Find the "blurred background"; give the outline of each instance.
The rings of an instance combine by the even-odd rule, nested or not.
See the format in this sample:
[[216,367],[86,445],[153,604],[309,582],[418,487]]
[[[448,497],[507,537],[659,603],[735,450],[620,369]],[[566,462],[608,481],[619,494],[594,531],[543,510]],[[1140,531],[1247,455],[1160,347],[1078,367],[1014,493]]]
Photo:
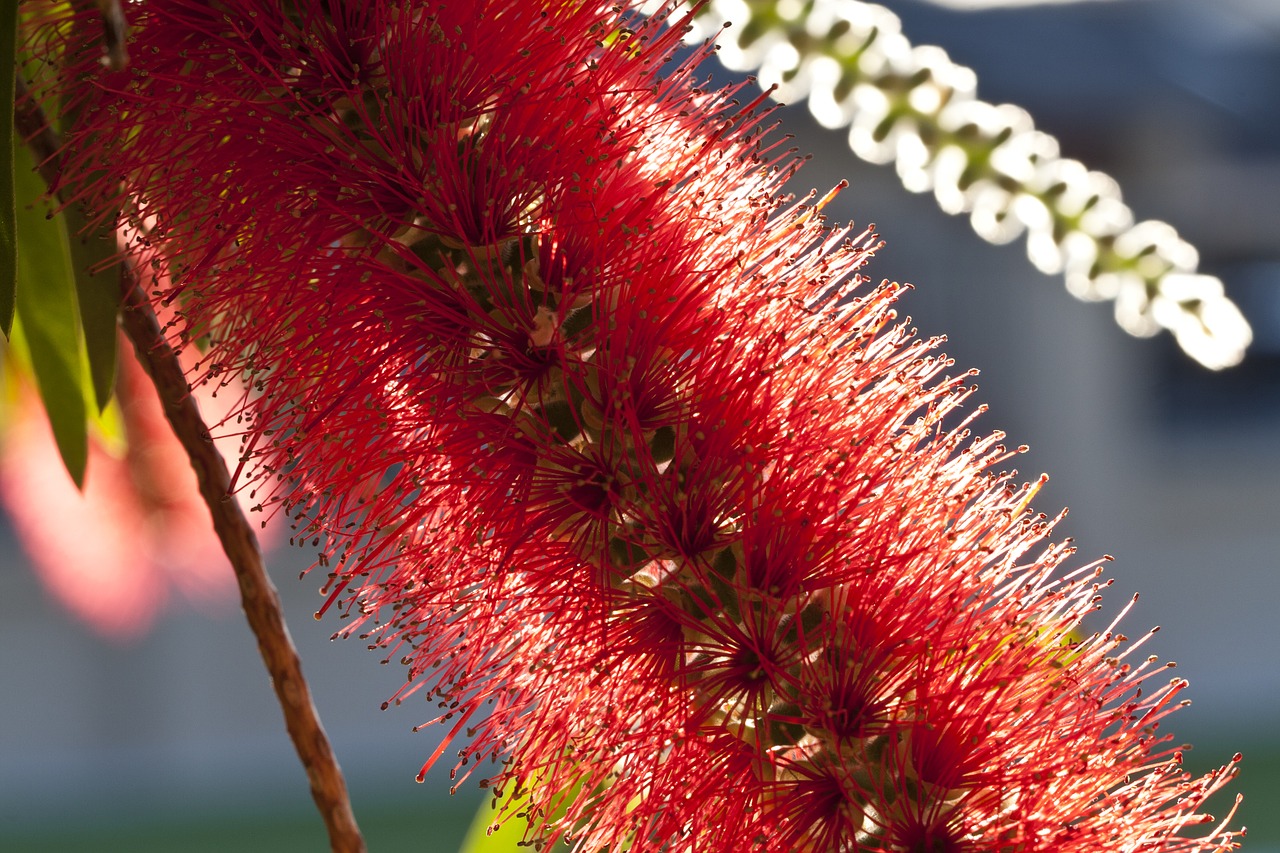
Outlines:
[[[786,109],[784,124],[815,157],[796,187],[825,189],[843,177],[852,184],[828,210],[833,218],[875,223],[887,244],[867,273],[917,285],[902,307],[925,335],[945,333],[958,369],[981,368],[979,398],[992,406],[981,423],[1033,448],[1018,463],[1024,480],[1046,471],[1053,477],[1036,502],[1043,512],[1072,508],[1059,533],[1075,537],[1083,558],[1114,554],[1106,613],[1115,613],[1135,590],[1143,594],[1124,626],[1131,636],[1161,624],[1150,651],[1178,663],[1194,704],[1166,723],[1180,739],[1196,743],[1191,769],[1204,770],[1244,751],[1242,821],[1251,828],[1247,851],[1280,852],[1280,637],[1275,627],[1280,581],[1280,3],[1275,0],[1110,0],[1003,6],[987,0],[890,0],[912,43],[942,45],[956,62],[975,68],[984,100],[1021,104],[1062,143],[1063,153],[1116,177],[1137,217],[1166,220],[1201,251],[1201,270],[1220,276],[1253,325],[1255,341],[1244,365],[1215,375],[1194,364],[1165,336],[1143,341],[1129,337],[1112,321],[1110,304],[1083,304],[1026,262],[1020,242],[995,248],[979,241],[965,220],[941,214],[930,195],[908,195],[891,169],[859,163],[845,148],[844,134],[818,129],[802,107]],[[323,850],[327,844],[256,649],[235,603],[175,597],[147,634],[128,640],[109,640],[72,618],[43,590],[7,525],[0,534],[0,849],[8,851],[222,850],[261,851]],[[482,797],[472,783],[450,798],[447,761],[419,786],[412,779],[437,742],[433,731],[410,732],[433,713],[419,701],[378,711],[404,677],[355,640],[330,643],[336,620],[313,621],[319,579],[297,579],[307,556],[284,548],[270,559],[319,709],[350,783],[355,809],[373,851],[454,851]]]

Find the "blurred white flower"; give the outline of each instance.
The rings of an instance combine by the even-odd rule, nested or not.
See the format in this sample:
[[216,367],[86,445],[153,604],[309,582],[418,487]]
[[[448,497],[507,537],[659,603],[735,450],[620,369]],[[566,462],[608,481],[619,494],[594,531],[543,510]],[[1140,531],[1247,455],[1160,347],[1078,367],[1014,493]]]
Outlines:
[[[775,87],[774,98],[788,103],[807,99],[812,114],[827,128],[849,127],[849,146],[861,159],[880,164],[893,163],[905,187],[914,192],[932,191],[943,211],[968,214],[975,232],[992,243],[1009,242],[1025,232],[1029,260],[1046,274],[1063,274],[1070,293],[1084,300],[1115,300],[1116,321],[1130,334],[1148,336],[1168,329],[1188,355],[1213,370],[1240,363],[1253,336],[1248,323],[1214,277],[1197,274],[1198,252],[1163,221],[1135,222],[1115,180],[1074,160],[1060,158],[1057,140],[1035,128],[1029,113],[1011,104],[994,105],[977,99],[975,72],[952,62],[941,47],[911,45],[902,33],[899,18],[881,6],[850,0],[711,0],[700,12],[689,39],[716,38],[721,61],[732,70],[756,72],[762,87]],[[1025,5],[1021,0],[934,0],[952,6]]]

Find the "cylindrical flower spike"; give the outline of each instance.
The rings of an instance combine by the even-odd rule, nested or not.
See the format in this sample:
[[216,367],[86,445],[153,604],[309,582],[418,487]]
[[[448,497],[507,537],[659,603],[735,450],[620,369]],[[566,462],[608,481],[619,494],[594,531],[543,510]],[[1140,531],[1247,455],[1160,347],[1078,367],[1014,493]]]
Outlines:
[[683,22],[669,6],[647,21],[625,10],[577,3],[424,3],[159,0],[138,8],[129,70],[112,74],[54,27],[44,54],[69,58],[44,92],[92,90],[70,149],[78,194],[107,210],[127,210],[138,242],[158,248],[174,284],[156,298],[181,307],[176,336],[206,349],[195,380],[247,377],[253,388],[240,409],[248,456],[267,466],[263,482],[329,571],[323,608],[410,672],[397,702],[424,691],[460,746],[462,775],[493,759],[484,784],[527,791],[530,839],[574,838],[580,850],[1051,851],[1231,849],[1236,835],[1222,829],[1196,840],[1180,834],[1234,773],[1234,762],[1200,781],[1186,778],[1158,725],[1184,681],[1141,692],[1155,664],[1129,664],[1114,630],[1076,644],[1070,632],[1096,606],[1098,567],[1059,571],[1071,547],[1043,544],[1054,523],[1027,509],[1036,486],[1015,487],[1000,436],[972,439],[960,409],[973,391],[929,342],[894,321],[899,286],[867,287],[855,271],[876,244],[871,233],[828,228],[812,199],[796,204],[777,195],[795,162],[763,129],[764,112],[697,88],[692,61],[673,62]]

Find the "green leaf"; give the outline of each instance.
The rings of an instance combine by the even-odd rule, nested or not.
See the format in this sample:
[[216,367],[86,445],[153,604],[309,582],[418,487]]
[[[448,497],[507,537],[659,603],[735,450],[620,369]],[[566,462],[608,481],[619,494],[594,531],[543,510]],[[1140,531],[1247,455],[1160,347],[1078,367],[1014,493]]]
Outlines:
[[[527,794],[516,797],[508,795],[499,800],[499,806],[506,809],[507,820],[491,832],[498,813],[490,801],[484,802],[475,816],[461,847],[459,853],[528,853],[532,848],[526,843],[522,845],[527,822],[519,816],[524,810],[528,801]],[[550,848],[541,848],[548,853],[569,853],[571,847],[562,841]],[[577,796],[576,785],[570,796]],[[562,814],[563,810],[558,809],[556,814]]]
[[117,322],[121,303],[121,290],[118,265],[110,262],[118,255],[114,234],[108,229],[88,230],[83,214],[73,205],[65,210],[66,227],[70,234],[70,246],[80,318],[82,325],[94,395],[99,410],[104,409],[110,401],[113,390],[118,356]]
[[[490,801],[484,801],[475,817],[458,853],[527,853],[531,848],[520,844],[524,838],[525,822],[517,817],[513,817],[491,832],[497,813]],[[523,802],[523,797],[519,803],[503,803],[518,812]],[[568,849],[561,845],[557,845],[556,853]]]
[[17,260],[14,173],[14,145],[13,118],[16,64],[17,3],[13,3],[8,10],[0,12],[0,330],[6,338],[10,337],[16,305],[16,268]]
[[82,488],[88,455],[87,396],[85,361],[69,245],[63,218],[46,216],[44,203],[37,201],[45,190],[41,178],[35,173],[29,153],[16,151],[15,181],[17,196],[23,203],[16,208],[17,258],[17,290],[16,309],[21,335],[15,335],[15,342],[24,345],[63,460],[74,482]]
[[[109,211],[96,217],[96,224],[91,227],[83,207],[77,204],[68,204],[63,211],[70,245],[80,316],[95,400],[99,411],[105,409],[112,397],[118,358],[118,317],[122,301],[120,268],[115,259],[119,256],[112,216]],[[116,28],[123,26],[118,3],[101,3],[109,43],[121,34]],[[64,106],[57,114],[64,135],[71,135],[82,120],[81,107]],[[88,184],[110,180],[106,174],[98,172],[80,177],[79,184]],[[122,45],[112,48],[111,62],[123,61]],[[78,143],[81,147],[94,144],[81,139]]]

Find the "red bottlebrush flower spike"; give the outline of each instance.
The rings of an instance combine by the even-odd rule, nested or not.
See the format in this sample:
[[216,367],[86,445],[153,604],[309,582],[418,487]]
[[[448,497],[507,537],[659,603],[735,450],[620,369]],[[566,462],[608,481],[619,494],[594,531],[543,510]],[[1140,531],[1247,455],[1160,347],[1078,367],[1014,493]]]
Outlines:
[[573,837],[581,850],[1044,851],[1232,849],[1236,833],[1181,834],[1234,772],[1234,762],[1200,781],[1186,778],[1160,724],[1184,682],[1141,689],[1164,672],[1111,630],[1074,645],[1069,633],[1096,605],[1098,567],[1061,571],[1069,546],[1043,544],[1054,523],[1026,508],[1035,490],[993,471],[1009,457],[998,436],[975,439],[952,417],[972,392],[935,348],[894,323],[897,286],[866,287],[855,271],[875,245],[870,233],[827,228],[815,203],[791,204],[778,194],[793,157],[765,137],[760,109],[697,88],[692,62],[672,62],[680,34],[667,7],[651,20],[602,4],[510,2],[433,3],[158,0],[139,7],[129,69],[114,74],[54,28],[46,55],[67,57],[51,88],[67,98],[95,80],[70,150],[75,191],[104,212],[123,209],[139,243],[158,248],[174,286],[157,297],[182,309],[174,336],[209,348],[193,378],[248,377],[246,452],[265,465],[276,502],[322,550],[328,600],[369,643],[410,668],[398,701],[424,690],[461,747],[464,775],[488,758],[500,763],[485,782],[504,792],[526,788],[531,838]]

